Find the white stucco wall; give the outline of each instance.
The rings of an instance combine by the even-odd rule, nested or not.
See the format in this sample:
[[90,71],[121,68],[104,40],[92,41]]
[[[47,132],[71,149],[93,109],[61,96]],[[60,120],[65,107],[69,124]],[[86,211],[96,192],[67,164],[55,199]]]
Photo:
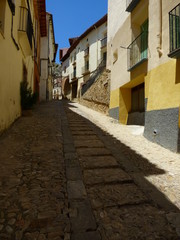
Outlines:
[[[45,101],[47,98],[48,97],[50,101],[52,98],[52,86],[51,82],[52,78],[51,77],[51,73],[49,70],[49,64],[50,66],[54,58],[55,49],[54,42],[54,38],[53,34],[54,34],[53,30],[53,26],[51,22],[51,18],[50,13],[49,15],[47,12],[46,17],[47,37],[42,37],[41,40],[41,52],[40,56],[41,60],[41,68],[40,87],[40,101]],[[49,92],[49,96],[47,96],[47,92]]]
[[[89,68],[90,72],[91,72],[95,71],[100,62],[101,58],[102,60],[101,40],[102,39],[107,35],[107,23],[105,23],[98,27],[99,28],[94,28],[91,32],[82,39],[76,47],[71,53],[69,58],[69,65],[68,67],[67,64],[67,60],[63,63],[63,67],[67,66],[67,70],[66,71],[69,75],[70,81],[71,83],[71,75],[73,74],[73,70],[74,66],[76,66],[76,76],[78,79],[78,90],[80,89],[80,85],[83,81],[82,69],[85,65],[84,51],[89,45]],[[73,66],[74,60],[72,62],[71,59],[74,59],[74,55],[76,52],[76,65],[74,65]],[[62,75],[65,75],[64,71]]]

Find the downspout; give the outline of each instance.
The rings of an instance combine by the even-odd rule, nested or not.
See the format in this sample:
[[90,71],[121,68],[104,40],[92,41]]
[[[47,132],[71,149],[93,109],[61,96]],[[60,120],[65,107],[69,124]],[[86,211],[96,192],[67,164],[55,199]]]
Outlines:
[[158,0],[158,23],[157,21],[158,32],[157,36],[158,40],[157,51],[159,53],[159,57],[161,57],[163,53],[162,48],[162,0]]
[[13,35],[13,13],[12,15],[11,28],[11,37],[15,45],[17,50],[19,50],[19,47]]

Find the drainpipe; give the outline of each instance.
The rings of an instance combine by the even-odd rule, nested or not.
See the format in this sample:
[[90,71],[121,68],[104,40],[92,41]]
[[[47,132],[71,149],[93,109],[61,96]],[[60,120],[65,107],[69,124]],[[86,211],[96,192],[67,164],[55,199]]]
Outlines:
[[11,27],[11,37],[13,41],[13,43],[14,43],[17,50],[19,50],[19,47],[14,37],[13,32],[13,15],[12,13]]
[[157,22],[158,32],[157,36],[158,40],[157,52],[159,53],[159,57],[161,57],[163,53],[162,48],[162,0],[158,0],[157,9],[158,7],[158,20]]

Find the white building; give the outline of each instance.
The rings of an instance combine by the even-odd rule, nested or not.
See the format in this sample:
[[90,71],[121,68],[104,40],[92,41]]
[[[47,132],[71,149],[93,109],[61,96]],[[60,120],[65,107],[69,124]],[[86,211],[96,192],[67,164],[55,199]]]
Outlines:
[[[99,65],[106,64],[106,55],[107,49],[106,51],[107,37],[107,14],[98,21],[86,30],[80,37],[76,38],[69,39],[70,44],[70,48],[67,50],[66,54],[60,54],[60,60],[62,63],[62,75],[64,83],[63,84],[63,91],[65,94],[65,96],[71,99],[75,98],[80,97],[81,93],[80,92],[82,84],[86,82],[92,75],[97,69]],[[70,94],[68,93],[70,88]]]
[[56,53],[57,49],[57,44],[55,44],[55,39],[53,23],[53,19],[52,14],[48,13],[46,13],[47,32],[47,36],[41,38],[41,69],[40,88],[40,101],[51,100],[52,98],[52,90],[53,86],[52,81],[52,73],[51,68],[52,64],[55,60]]

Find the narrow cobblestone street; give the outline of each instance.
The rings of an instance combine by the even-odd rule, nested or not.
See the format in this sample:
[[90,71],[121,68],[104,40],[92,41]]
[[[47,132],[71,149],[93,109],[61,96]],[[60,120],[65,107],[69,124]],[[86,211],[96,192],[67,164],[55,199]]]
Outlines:
[[[117,140],[86,119],[71,110],[67,101],[54,101],[41,104],[35,108],[30,116],[25,116],[18,119],[0,138],[0,240],[122,240],[131,240],[138,239],[147,240],[162,239],[176,240],[180,239],[180,228],[170,220],[179,213],[179,209],[174,205],[157,189],[145,179],[144,175],[154,175],[163,174],[163,170],[158,168]],[[139,162],[143,162],[144,169],[140,168]]]

